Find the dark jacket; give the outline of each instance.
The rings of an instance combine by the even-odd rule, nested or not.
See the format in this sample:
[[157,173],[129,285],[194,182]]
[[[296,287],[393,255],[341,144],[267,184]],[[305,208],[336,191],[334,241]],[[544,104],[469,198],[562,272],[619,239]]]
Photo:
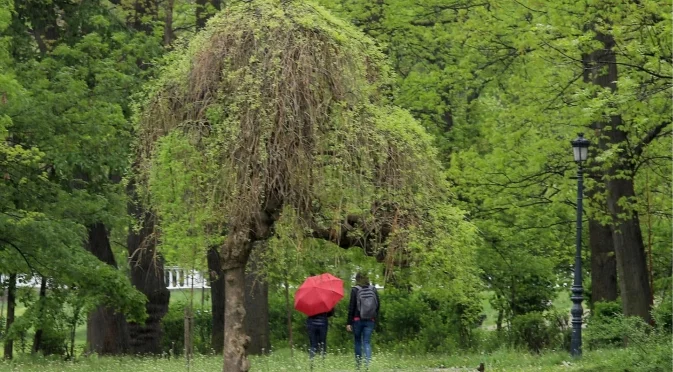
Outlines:
[[[356,318],[360,318],[360,313],[357,307],[357,296],[358,288],[354,286],[351,290],[349,306],[347,325],[352,325]],[[380,308],[380,301],[378,291],[375,291],[377,302],[376,316],[378,317],[379,312]],[[361,287],[366,287],[365,285]],[[376,319],[371,319],[374,320]]]
[[325,325],[325,327],[328,323],[328,317],[330,317],[334,315],[334,309],[333,309],[329,311],[329,312],[317,314],[312,316],[309,316],[307,320],[307,325],[317,326],[321,326]]

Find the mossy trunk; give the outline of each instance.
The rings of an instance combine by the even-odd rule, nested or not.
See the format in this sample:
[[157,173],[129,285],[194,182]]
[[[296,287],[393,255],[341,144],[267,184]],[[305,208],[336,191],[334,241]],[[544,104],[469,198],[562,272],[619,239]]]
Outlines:
[[223,351],[224,355],[223,372],[244,372],[249,371],[250,365],[246,355],[246,350],[249,342],[249,338],[246,334],[244,326],[245,310],[245,297],[244,293],[245,287],[245,265],[241,264],[233,267],[226,268],[224,272],[225,284],[225,311],[224,338],[224,347]]

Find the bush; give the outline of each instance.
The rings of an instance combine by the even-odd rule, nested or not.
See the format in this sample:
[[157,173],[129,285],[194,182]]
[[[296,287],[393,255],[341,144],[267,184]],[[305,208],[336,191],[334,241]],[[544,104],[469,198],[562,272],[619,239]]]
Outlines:
[[[184,354],[184,310],[189,304],[185,302],[180,302],[170,305],[168,313],[162,318],[162,327],[164,334],[162,340],[162,352],[175,355],[180,355]],[[212,318],[210,309],[204,309],[199,307],[195,307],[193,320],[194,328],[192,337],[194,352],[204,354],[212,353],[211,337],[212,329]]]
[[662,332],[673,333],[673,297],[670,292],[669,292],[655,308],[652,313],[655,320],[656,325]]
[[[409,292],[390,287],[380,291],[381,309],[377,322],[373,341],[374,347],[387,347],[404,353],[448,352],[461,347],[466,348],[473,344],[472,330],[478,326],[480,309],[477,302],[466,304],[457,304],[447,293]],[[286,345],[288,340],[287,313],[283,289],[269,292],[269,309],[270,331],[273,345]],[[345,328],[348,309],[348,295],[337,305],[334,317],[330,319],[327,344],[329,352],[344,350],[351,351],[353,346],[352,334],[346,332]],[[293,341],[296,348],[305,350],[308,346],[308,340],[305,323],[306,316],[293,310]]]
[[587,320],[587,344],[590,349],[594,349],[602,347],[608,347],[622,345],[624,340],[623,339],[624,330],[622,321],[620,319],[622,312],[622,308],[620,302],[598,302],[593,304],[593,310]]
[[43,331],[42,335],[41,348],[43,355],[55,355],[62,356],[67,354],[68,340],[67,332],[65,328],[57,326],[54,322],[46,322],[43,326]]
[[629,372],[658,372],[670,371],[671,361],[671,351],[673,347],[671,340],[670,333],[666,331],[664,327],[653,327],[647,324],[639,317],[626,317],[618,313],[615,317],[607,317],[603,322],[595,322],[588,336],[589,343],[596,344],[596,340],[603,341],[611,338],[620,340],[618,345],[628,345],[619,354],[618,358],[611,363],[612,368]]
[[562,331],[555,322],[556,314],[553,314],[552,319],[540,312],[531,312],[526,314],[515,316],[512,321],[511,335],[514,346],[523,346],[533,352],[538,353],[546,348],[553,348],[562,345]]

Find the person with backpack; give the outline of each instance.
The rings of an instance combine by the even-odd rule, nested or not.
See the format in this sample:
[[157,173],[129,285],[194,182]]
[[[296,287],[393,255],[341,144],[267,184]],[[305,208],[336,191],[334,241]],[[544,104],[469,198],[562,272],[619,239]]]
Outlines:
[[376,290],[375,286],[371,285],[366,274],[359,272],[355,276],[356,286],[351,289],[347,325],[347,331],[353,333],[354,337],[354,341],[356,365],[359,370],[362,358],[362,349],[364,346],[365,362],[367,368],[371,360],[371,337],[375,327],[375,322],[379,312],[380,307],[379,296]]

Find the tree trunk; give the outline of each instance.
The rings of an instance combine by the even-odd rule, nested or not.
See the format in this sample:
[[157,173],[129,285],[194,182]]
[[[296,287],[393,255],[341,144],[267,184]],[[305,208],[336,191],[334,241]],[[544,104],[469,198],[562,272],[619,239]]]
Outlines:
[[245,322],[245,330],[250,339],[250,343],[247,350],[249,355],[260,355],[269,352],[270,348],[268,302],[268,283],[258,273],[258,261],[255,255],[252,255],[248,262],[249,270],[245,277],[245,307],[246,311]]
[[224,312],[225,300],[225,292],[224,273],[222,269],[222,264],[219,253],[216,248],[210,248],[208,252],[207,257],[210,279],[211,303],[212,324],[211,345],[214,351],[218,354],[222,352],[224,345],[224,332],[225,316]]
[[287,317],[288,335],[288,340],[290,351],[290,356],[293,357],[293,344],[292,321],[292,307],[290,299],[289,290],[289,284],[286,276],[284,282]]
[[130,259],[131,281],[134,286],[147,297],[146,309],[148,316],[144,324],[134,323],[128,323],[130,342],[130,352],[134,354],[162,354],[161,344],[163,333],[161,326],[161,320],[167,312],[170,298],[170,292],[165,285],[163,259],[156,251],[156,240],[153,234],[154,224],[153,216],[149,212],[143,211],[141,206],[134,202],[135,193],[132,189],[128,191],[132,199],[128,206],[129,214],[141,222],[141,229],[137,231],[131,228],[127,240],[127,248]]
[[208,11],[208,4],[212,5],[216,10],[221,10],[221,0],[196,0],[196,24],[197,30],[203,29],[205,26],[208,20],[214,13]]
[[43,332],[44,320],[45,309],[44,308],[46,300],[46,287],[47,279],[43,276],[41,279],[41,283],[40,287],[38,305],[38,328],[35,333],[34,338],[32,352],[36,353],[41,350],[41,345]]
[[[618,295],[617,286],[617,275],[616,260],[611,226],[602,224],[597,220],[605,213],[609,213],[606,205],[599,202],[593,202],[598,195],[598,200],[602,200],[602,196],[605,192],[605,183],[602,178],[604,170],[595,170],[588,175],[595,181],[595,186],[585,193],[590,204],[589,223],[589,242],[591,265],[591,303],[602,301],[615,301]],[[603,87],[611,87],[612,82],[609,70],[605,68],[604,61],[605,50],[597,50],[592,53],[583,55],[583,82],[589,83]],[[608,141],[604,136],[600,135],[605,126],[604,122],[598,121],[591,124],[591,128],[598,134],[597,145],[589,149],[591,155],[589,160],[595,169],[599,169],[601,164],[596,163],[595,159],[599,158],[600,153],[608,149]]]
[[154,0],[135,0],[134,9],[134,13],[129,23],[133,29],[144,32],[147,34],[151,34],[153,30],[152,21],[156,20],[158,15],[158,7]]
[[[116,313],[113,309],[100,306],[89,314],[87,325],[87,344],[90,351],[105,355],[118,355],[127,352],[129,343],[127,323],[123,314]],[[110,245],[105,225],[99,222],[92,225],[88,226],[88,234],[87,249],[101,261],[116,268],[117,266]]]
[[167,46],[171,44],[175,37],[173,30],[173,16],[174,0],[167,0],[166,5],[165,13],[164,32],[164,45]]
[[618,298],[617,283],[617,268],[612,236],[612,229],[608,226],[603,225],[594,219],[589,219],[589,242],[591,253],[591,304],[602,301],[614,301]]
[[621,295],[624,315],[629,316],[639,316],[648,323],[651,323],[650,288],[645,251],[638,216],[634,210],[629,217],[623,217],[626,212],[621,202],[635,197],[633,179],[617,179],[613,178],[608,181],[608,206],[615,222],[613,234]]
[[246,351],[250,338],[246,335],[244,327],[245,309],[245,268],[244,263],[236,266],[230,266],[226,268],[224,273],[226,298],[225,299],[225,317],[224,348],[224,355],[223,372],[245,372],[249,370],[250,366],[246,356]]
[[196,24],[197,30],[200,30],[204,28],[209,17],[207,13],[207,9],[206,9],[208,2],[207,0],[196,0]]
[[191,305],[184,308],[184,353],[187,365],[189,366],[191,359],[193,355],[193,342],[192,338],[193,334],[193,313]]
[[[16,282],[17,274],[10,274],[9,279],[7,294],[7,309],[6,326],[6,330],[5,334],[9,334],[8,333],[11,327],[14,322],[15,317],[16,299]],[[4,359],[13,359],[13,338],[6,338],[4,345]]]
[[[628,316],[641,316],[647,323],[651,321],[649,300],[650,288],[642,234],[637,213],[623,204],[631,200],[635,197],[631,159],[628,151],[620,151],[617,159],[609,159],[611,163],[606,175],[607,207],[612,219],[612,235],[617,265],[618,276],[624,314]],[[602,48],[589,55],[585,65],[585,71],[590,74],[592,83],[604,88],[608,88],[614,93],[617,89],[618,75],[616,61],[616,56],[613,50],[615,43],[613,37],[596,31],[595,39],[601,42]],[[611,115],[609,122],[595,128],[600,139],[607,141],[608,146],[618,146],[623,149],[628,145],[627,134],[622,127],[622,117],[618,115]]]

